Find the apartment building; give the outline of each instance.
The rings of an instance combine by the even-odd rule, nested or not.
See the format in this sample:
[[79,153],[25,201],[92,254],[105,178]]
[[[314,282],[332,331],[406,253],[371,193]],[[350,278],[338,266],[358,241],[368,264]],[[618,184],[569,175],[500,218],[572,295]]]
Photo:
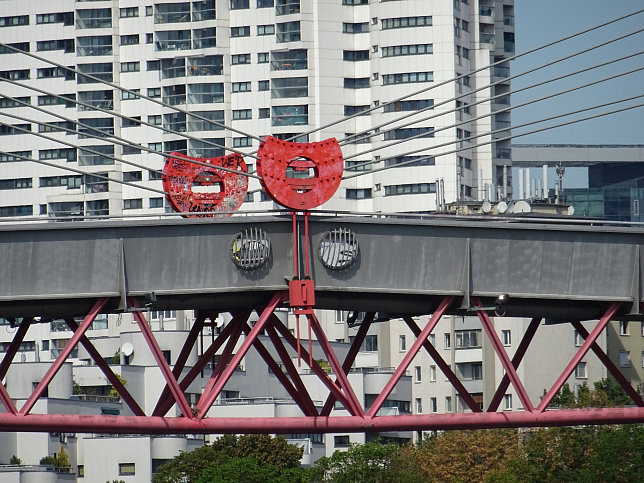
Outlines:
[[[508,134],[509,120],[509,62],[502,62],[514,52],[513,2],[509,0],[456,0],[452,2],[428,2],[424,0],[328,0],[311,2],[296,0],[213,0],[180,2],[131,0],[54,0],[44,3],[4,1],[0,27],[0,40],[8,46],[0,50],[2,90],[0,116],[3,150],[0,159],[0,217],[39,217],[129,215],[165,212],[164,195],[141,188],[162,189],[160,175],[165,159],[155,152],[179,152],[206,157],[226,154],[234,150],[249,154],[245,160],[252,171],[260,137],[269,134],[282,138],[313,141],[334,137],[341,141],[347,173],[362,175],[345,181],[325,208],[363,211],[410,212],[435,210],[443,202],[511,197],[510,140],[494,141]],[[261,192],[258,181],[251,178],[245,209],[271,209],[273,203]]]

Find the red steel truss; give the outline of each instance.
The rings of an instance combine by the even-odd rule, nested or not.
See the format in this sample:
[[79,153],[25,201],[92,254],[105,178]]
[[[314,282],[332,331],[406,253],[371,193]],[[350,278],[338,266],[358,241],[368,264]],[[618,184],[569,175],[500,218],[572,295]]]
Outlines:
[[[505,373],[487,410],[483,411],[429,341],[429,336],[442,316],[454,302],[454,297],[444,297],[422,331],[411,316],[403,319],[417,338],[372,405],[366,409],[353,390],[347,376],[374,317],[373,313],[367,314],[344,360],[338,360],[313,310],[302,312],[331,369],[331,373],[312,358],[310,344],[308,351],[276,315],[275,310],[289,300],[289,291],[278,291],[266,306],[256,310],[259,318],[252,327],[249,323],[250,310],[231,311],[232,319],[182,378],[188,356],[204,327],[217,315],[200,311],[174,366],[168,365],[142,312],[134,311],[134,317],[164,377],[165,385],[151,414],[146,414],[84,334],[108,301],[100,298],[79,325],[72,318],[65,319],[73,335],[28,399],[18,408],[4,385],[0,383],[0,401],[6,412],[0,413],[0,431],[131,433],[147,434],[208,433],[304,433],[427,430],[642,422],[644,418],[644,401],[597,344],[596,340],[620,306],[620,302],[612,303],[590,334],[577,322],[571,323],[586,340],[536,407],[530,400],[516,372],[540,324],[540,318],[532,320],[513,358],[509,358],[484,308],[478,311],[479,318]],[[36,414],[31,411],[78,342],[83,345],[132,412],[132,416],[108,415]],[[302,417],[219,417],[214,402],[228,383],[235,369],[251,348],[255,349],[301,410]],[[378,416],[382,405],[421,349],[425,350],[440,368],[471,412],[461,413]],[[548,410],[548,404],[589,350],[594,352],[633,400],[633,407],[563,410]],[[329,391],[325,404],[316,406],[293,361],[297,354]],[[213,359],[213,355],[222,348],[222,355],[213,367],[202,395],[193,408],[183,393]],[[25,319],[19,327],[0,365],[0,379],[4,378],[33,320]],[[511,412],[496,412],[502,397],[511,383],[526,410]],[[332,416],[331,411],[337,401],[347,410],[349,416]],[[270,351],[258,337],[265,330],[274,349]],[[180,416],[167,416],[168,412],[176,404],[180,410]],[[481,307],[480,301],[473,297],[474,307]],[[135,307],[136,301],[131,299],[128,306]]]

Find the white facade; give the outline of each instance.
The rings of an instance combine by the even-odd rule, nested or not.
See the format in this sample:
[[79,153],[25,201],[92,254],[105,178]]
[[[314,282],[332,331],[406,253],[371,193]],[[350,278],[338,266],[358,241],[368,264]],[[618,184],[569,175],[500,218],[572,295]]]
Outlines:
[[[361,211],[414,212],[437,209],[437,186],[445,202],[510,196],[508,169],[503,189],[503,165],[509,165],[509,141],[494,143],[489,131],[508,124],[509,113],[488,114],[508,106],[508,97],[489,98],[509,90],[507,59],[514,51],[513,2],[509,0],[456,0],[452,2],[429,2],[425,0],[327,0],[314,2],[295,0],[209,0],[200,2],[52,0],[46,3],[3,1],[0,41],[57,64],[96,75],[113,86],[90,80],[39,59],[5,49],[0,53],[3,94],[19,100],[4,99],[0,105],[2,151],[135,184],[129,186],[23,160],[10,154],[0,155],[0,215],[53,217],[164,213],[164,196],[138,187],[162,188],[158,173],[163,168],[164,158],[145,150],[182,151],[191,155],[214,156],[230,152],[230,148],[249,154],[244,160],[252,167],[259,137],[269,134],[313,141],[334,137],[342,142],[347,174],[356,174],[352,165],[371,161],[373,170],[411,160],[413,164],[345,180],[336,194],[323,208]],[[273,205],[251,178],[249,199],[241,209],[271,209]],[[99,134],[99,139],[44,127],[35,121],[55,123],[76,131],[74,120],[96,128],[77,127],[86,134]],[[346,116],[397,100],[402,100],[338,124]],[[48,92],[103,109],[103,112],[52,97]],[[236,129],[232,131],[187,115],[186,111]],[[135,97],[137,92],[167,106]],[[115,141],[101,133],[124,139]],[[478,70],[500,61],[491,69]]]

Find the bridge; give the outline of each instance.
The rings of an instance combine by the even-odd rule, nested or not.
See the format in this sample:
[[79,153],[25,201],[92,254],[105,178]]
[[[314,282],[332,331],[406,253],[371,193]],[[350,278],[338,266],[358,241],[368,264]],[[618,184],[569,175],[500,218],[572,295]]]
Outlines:
[[[644,422],[644,401],[595,342],[611,319],[641,320],[643,228],[520,218],[392,217],[384,215],[345,216],[321,212],[298,218],[286,213],[267,216],[239,213],[235,217],[70,223],[0,224],[0,317],[22,319],[0,367],[0,379],[4,378],[30,326],[44,320],[61,317],[75,333],[26,402],[18,408],[4,385],[0,385],[0,399],[6,412],[0,414],[0,431],[43,431],[160,434],[250,432],[289,433],[350,432]],[[98,313],[132,312],[166,381],[154,411],[147,415],[107,365],[85,333]],[[427,338],[444,314],[477,315],[506,373],[489,407],[482,411]],[[35,414],[31,410],[76,345],[82,343],[131,410],[132,416],[52,414]],[[303,416],[275,418],[218,418],[212,405],[249,349],[255,348],[300,408]],[[365,409],[348,382],[347,376],[376,312],[403,319],[417,338],[375,402]],[[377,413],[417,353],[427,350],[471,412],[464,413],[381,416]],[[538,405],[531,402],[516,371],[542,319],[555,323],[572,323],[586,340]],[[549,404],[581,359],[592,349],[634,401],[633,407],[549,411]],[[168,365],[145,318],[144,305],[153,303],[156,310],[195,309],[197,317],[173,368]],[[344,360],[338,360],[312,309],[336,309],[367,313]],[[309,322],[333,372],[327,374],[274,313],[279,307],[289,307]],[[499,340],[490,317],[531,317],[531,325],[511,360]],[[207,321],[219,312],[230,312],[232,319],[194,367],[185,367],[186,359]],[[325,405],[316,407],[292,361],[296,350],[329,391]],[[183,392],[221,347],[224,351],[197,405],[190,407]],[[515,387],[525,411],[496,412],[508,385]],[[266,329],[280,360],[275,359],[257,336]],[[336,400],[348,411],[349,416],[330,415]],[[430,322],[421,330],[413,317],[430,314]],[[598,320],[589,334],[578,321],[582,320]],[[180,417],[166,415],[175,404],[180,408]],[[252,327],[248,320],[252,310],[260,316]],[[73,318],[83,316],[80,325]]]

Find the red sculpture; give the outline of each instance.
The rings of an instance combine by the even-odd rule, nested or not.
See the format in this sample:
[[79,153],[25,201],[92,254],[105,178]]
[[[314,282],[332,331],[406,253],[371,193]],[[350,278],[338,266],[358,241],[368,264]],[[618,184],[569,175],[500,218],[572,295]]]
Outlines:
[[[167,158],[163,170],[163,187],[170,205],[176,211],[182,213],[184,217],[205,217],[220,214],[220,216],[229,216],[233,213],[220,213],[235,211],[243,204],[248,188],[248,177],[241,173],[247,173],[247,167],[241,155],[236,153],[221,157],[213,158],[197,158],[175,153],[171,153],[174,157]],[[221,167],[232,170],[239,171],[240,175],[234,172],[217,169]],[[211,168],[191,161],[213,165]]]
[[300,210],[305,210],[317,207],[329,200],[337,190],[341,182],[343,171],[343,159],[340,147],[336,139],[332,138],[320,142],[304,143],[294,143],[285,141],[269,136],[263,139],[258,152],[257,171],[262,178],[261,183],[264,190],[276,202],[291,209]]

